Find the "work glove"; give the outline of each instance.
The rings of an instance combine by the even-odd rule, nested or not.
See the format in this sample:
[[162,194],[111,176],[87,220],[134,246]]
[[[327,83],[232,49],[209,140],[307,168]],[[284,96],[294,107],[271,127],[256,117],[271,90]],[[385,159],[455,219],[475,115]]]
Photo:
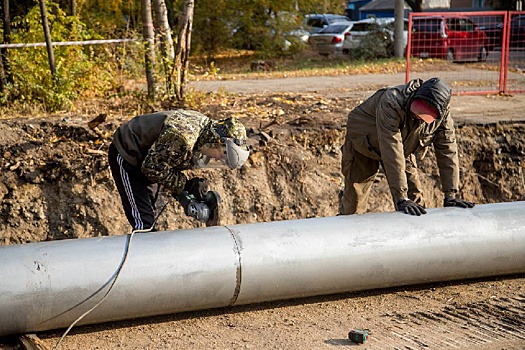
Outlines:
[[426,214],[426,211],[424,207],[409,199],[402,199],[398,201],[397,200],[397,205],[398,211],[402,211],[406,214],[415,215],[419,216],[423,214]]
[[208,181],[204,178],[196,177],[187,181],[184,188],[184,191],[186,191],[190,194],[193,195],[196,200],[201,202],[205,200],[206,195],[208,191]]
[[450,197],[444,199],[444,207],[453,207],[468,208],[472,208],[476,205],[472,202],[471,202],[460,199]]

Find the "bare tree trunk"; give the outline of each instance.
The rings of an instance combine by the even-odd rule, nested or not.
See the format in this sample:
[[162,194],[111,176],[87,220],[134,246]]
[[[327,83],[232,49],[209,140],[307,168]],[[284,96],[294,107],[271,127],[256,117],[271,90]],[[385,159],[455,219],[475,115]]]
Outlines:
[[76,0],[70,0],[70,6],[71,16],[76,16],[77,9],[77,5]]
[[47,13],[46,9],[45,0],[40,0],[40,7],[43,27],[48,55],[48,59],[52,75],[56,78],[56,70],[54,54],[51,37],[47,17]]
[[161,41],[161,46],[164,57],[170,60],[173,60],[175,55],[174,53],[173,38],[172,40],[171,30],[168,19],[168,13],[166,5],[165,0],[153,0],[154,9],[155,13],[156,25]]
[[172,36],[171,34],[171,30],[168,19],[168,13],[165,0],[153,0],[153,4],[155,16],[155,21],[156,27],[160,41],[161,55],[161,60],[166,80],[166,91],[169,95],[172,89],[172,78],[171,74],[175,56]]
[[191,34],[193,22],[194,8],[194,0],[185,0],[184,6],[183,17],[181,21],[180,31],[178,37],[178,41],[175,56],[175,63],[174,67],[176,75],[175,90],[176,97],[178,101],[183,101],[185,89],[186,79],[189,63],[189,56],[191,44]]
[[[8,48],[0,49],[1,68],[0,87],[0,91],[4,92],[5,88],[5,84],[8,82],[12,83],[13,81],[9,61],[7,55]],[[9,6],[9,0],[3,0],[3,43],[7,44],[11,43],[11,28]]]
[[151,0],[142,0],[142,13],[143,35],[146,47],[145,48],[145,64],[147,83],[148,93],[148,97],[153,100],[155,96],[155,86],[156,82],[154,69],[155,61],[154,34],[151,7]]

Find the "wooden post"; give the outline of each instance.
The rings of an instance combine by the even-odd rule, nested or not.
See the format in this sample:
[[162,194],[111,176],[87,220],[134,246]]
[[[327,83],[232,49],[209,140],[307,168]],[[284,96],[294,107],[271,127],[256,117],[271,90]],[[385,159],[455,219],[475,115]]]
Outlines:
[[403,58],[404,44],[403,36],[404,26],[404,0],[395,0],[394,17],[395,17],[394,28],[394,56],[398,58]]
[[48,59],[52,75],[55,77],[56,75],[56,69],[53,49],[51,37],[48,24],[45,0],[40,0],[40,6],[42,21],[46,43],[47,50],[48,54]]

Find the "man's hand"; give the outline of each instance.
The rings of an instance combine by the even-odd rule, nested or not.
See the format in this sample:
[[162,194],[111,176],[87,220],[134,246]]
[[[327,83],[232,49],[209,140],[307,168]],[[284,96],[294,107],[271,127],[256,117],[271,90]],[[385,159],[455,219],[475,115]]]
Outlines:
[[445,198],[444,201],[444,207],[453,207],[468,208],[472,208],[476,205],[472,202],[466,201],[461,199],[451,198]]
[[197,201],[204,201],[207,193],[208,191],[208,181],[204,178],[196,177],[187,181],[185,185],[184,190],[193,195]]
[[397,205],[398,211],[402,211],[406,214],[415,215],[419,216],[423,214],[426,214],[426,211],[424,207],[420,205],[409,199],[402,199],[398,201],[397,200]]

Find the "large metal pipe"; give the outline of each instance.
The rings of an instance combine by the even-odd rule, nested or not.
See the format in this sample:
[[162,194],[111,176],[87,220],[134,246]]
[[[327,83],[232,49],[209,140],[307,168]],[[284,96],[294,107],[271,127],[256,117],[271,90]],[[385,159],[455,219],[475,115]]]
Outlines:
[[[308,219],[151,233],[136,234],[130,244],[127,259],[113,288],[105,300],[78,324],[85,324],[274,300],[441,281],[519,273],[525,273],[525,202],[480,205],[470,210],[450,208],[430,209],[427,215],[416,217],[396,212]],[[130,235],[33,243],[0,247],[0,335],[38,331],[67,327],[103,297],[124,257]]]

